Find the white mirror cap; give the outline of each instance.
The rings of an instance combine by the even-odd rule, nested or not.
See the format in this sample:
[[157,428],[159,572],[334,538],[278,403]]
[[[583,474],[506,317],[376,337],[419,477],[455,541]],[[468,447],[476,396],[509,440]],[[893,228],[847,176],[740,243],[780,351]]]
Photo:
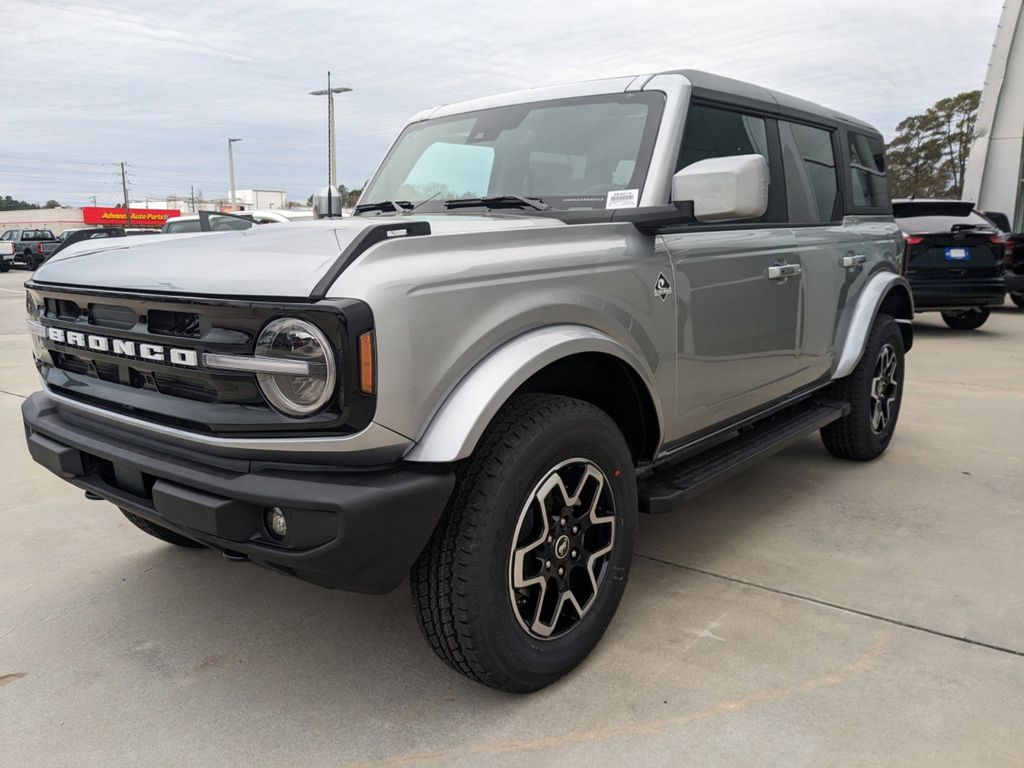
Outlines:
[[768,166],[764,157],[758,154],[713,158],[696,162],[680,170],[672,178],[672,202],[693,202],[695,218],[700,221],[720,221],[740,219],[756,219],[764,215],[768,204]]

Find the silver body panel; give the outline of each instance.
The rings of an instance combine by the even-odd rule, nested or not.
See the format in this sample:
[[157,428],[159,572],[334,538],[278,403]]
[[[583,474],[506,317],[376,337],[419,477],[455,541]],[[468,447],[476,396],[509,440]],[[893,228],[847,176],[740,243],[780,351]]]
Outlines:
[[[249,450],[273,443],[272,450],[403,453],[408,461],[448,462],[467,457],[498,408],[531,375],[549,363],[580,352],[602,352],[629,365],[647,389],[657,414],[660,454],[693,438],[848,373],[859,359],[870,324],[889,290],[909,290],[897,267],[902,238],[891,216],[848,216],[828,225],[684,226],[652,236],[625,222],[566,224],[556,219],[517,214],[425,214],[413,213],[276,225],[183,239],[141,238],[136,243],[112,242],[59,254],[36,273],[38,283],[201,296],[307,298],[330,271],[341,253],[368,226],[391,222],[429,221],[431,235],[387,240],[369,248],[342,271],[327,290],[327,298],[359,299],[372,308],[377,342],[377,408],[371,428],[351,437],[270,439],[202,437],[118,415],[118,423],[218,450]],[[666,206],[693,85],[683,72],[620,78],[518,92],[425,110],[414,121],[518,103],[641,89],[665,94],[666,103],[639,205]],[[740,83],[735,91],[807,110],[814,105]],[[669,295],[654,290],[662,278],[672,283]],[[93,406],[76,406],[99,417],[114,418]]]

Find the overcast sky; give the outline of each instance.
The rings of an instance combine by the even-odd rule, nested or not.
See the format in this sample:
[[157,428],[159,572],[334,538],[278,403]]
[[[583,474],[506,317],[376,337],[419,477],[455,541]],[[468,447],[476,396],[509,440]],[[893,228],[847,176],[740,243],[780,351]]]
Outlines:
[[554,0],[391,2],[260,2],[72,2],[1,0],[0,25],[4,40],[0,64],[0,193],[39,202],[52,198],[68,204],[115,202],[120,195],[117,161],[128,161],[132,199],[188,194],[191,183],[208,197],[227,196],[226,137],[243,137],[234,152],[238,188],[286,189],[291,199],[301,199],[326,182],[326,104],[307,92],[323,86],[329,68],[336,84],[355,89],[336,98],[340,183],[361,187],[408,117],[425,107],[509,90],[568,81],[688,67],[744,79],[834,107],[875,124],[888,138],[902,117],[922,111],[939,98],[981,87],[1003,0],[762,0],[670,1]]

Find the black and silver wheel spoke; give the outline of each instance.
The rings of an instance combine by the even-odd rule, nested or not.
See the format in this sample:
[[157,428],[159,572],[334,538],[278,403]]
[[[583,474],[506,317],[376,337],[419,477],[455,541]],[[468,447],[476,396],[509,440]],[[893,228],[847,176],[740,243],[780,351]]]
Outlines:
[[615,542],[615,515],[613,498],[605,475],[597,465],[587,459],[578,458],[559,463],[537,485],[522,509],[515,533],[509,565],[510,596],[517,619],[522,628],[535,638],[548,639],[564,634],[579,622],[591,608],[603,581]]
[[876,433],[882,433],[890,423],[897,397],[898,383],[898,359],[895,351],[890,344],[885,344],[879,352],[871,385],[871,428]]

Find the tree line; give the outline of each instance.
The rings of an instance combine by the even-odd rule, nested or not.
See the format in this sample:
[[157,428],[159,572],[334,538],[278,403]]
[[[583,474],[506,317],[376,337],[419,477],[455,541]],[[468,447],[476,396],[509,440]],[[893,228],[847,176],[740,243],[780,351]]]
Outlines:
[[981,92],[976,90],[940,100],[922,114],[909,116],[897,125],[895,136],[887,147],[888,170],[894,197],[941,198],[961,199],[963,192],[964,176],[968,157],[973,141]]
[[14,198],[10,195],[0,197],[0,210],[27,210],[59,208],[63,206],[56,200],[49,200],[43,205],[36,204]]

